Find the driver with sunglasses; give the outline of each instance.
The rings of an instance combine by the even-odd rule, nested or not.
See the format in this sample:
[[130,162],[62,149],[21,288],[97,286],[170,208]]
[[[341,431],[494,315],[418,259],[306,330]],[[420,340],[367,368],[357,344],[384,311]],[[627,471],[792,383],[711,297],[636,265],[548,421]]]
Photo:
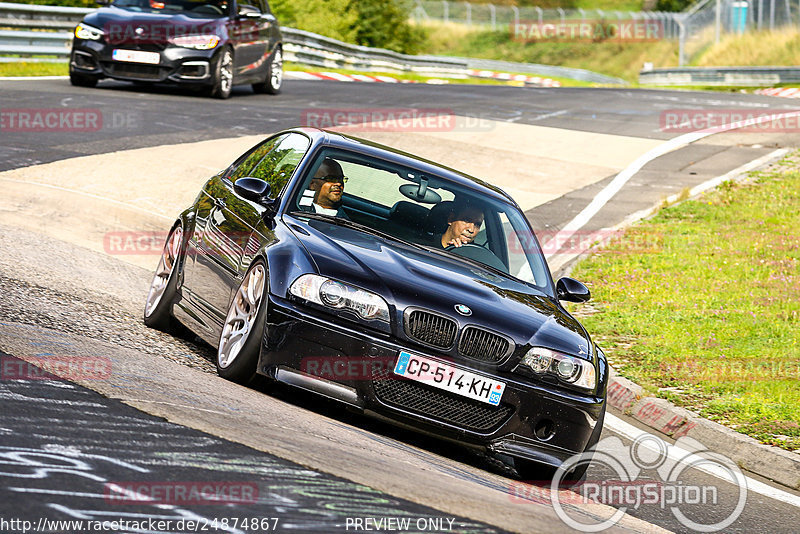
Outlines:
[[344,185],[347,180],[339,163],[332,159],[326,158],[322,163],[314,175],[309,186],[311,190],[315,191],[312,207],[314,212],[344,218],[348,218],[341,207],[342,203],[342,197],[344,190]]

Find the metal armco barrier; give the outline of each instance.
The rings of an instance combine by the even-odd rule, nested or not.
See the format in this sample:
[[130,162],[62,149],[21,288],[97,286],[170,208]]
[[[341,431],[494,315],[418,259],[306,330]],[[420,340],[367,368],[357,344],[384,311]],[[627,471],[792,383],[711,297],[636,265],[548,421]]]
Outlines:
[[800,67],[682,67],[678,68],[660,68],[639,72],[639,84],[682,86],[692,85],[719,86],[765,86],[790,83],[800,83]]
[[[416,56],[401,54],[393,51],[354,45],[309,32],[287,27],[281,27],[284,38],[284,56],[286,60],[324,68],[340,68],[378,72],[413,72],[433,76],[456,78],[468,78],[468,70],[489,70],[531,73],[543,76],[554,76],[604,84],[628,84],[623,80],[585,70],[534,64],[435,56]],[[69,54],[72,33],[62,30],[72,30],[83,17],[94,10],[82,8],[60,7],[0,2],[0,27],[20,28],[20,30],[0,30],[0,54],[31,55],[47,55],[65,59]],[[0,58],[8,60],[27,60],[27,58]]]

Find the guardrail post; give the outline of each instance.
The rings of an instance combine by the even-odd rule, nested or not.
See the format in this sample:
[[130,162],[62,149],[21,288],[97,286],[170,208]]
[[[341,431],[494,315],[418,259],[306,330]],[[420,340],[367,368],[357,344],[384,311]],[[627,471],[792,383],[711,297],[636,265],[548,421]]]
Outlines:
[[559,7],[557,10],[558,11],[560,16],[560,20],[562,24],[565,22],[565,13],[563,9]]
[[686,64],[685,54],[685,48],[686,30],[684,22],[682,19],[677,19],[677,22],[679,30],[679,66],[682,67]]
[[543,10],[539,7],[537,6],[533,8],[537,11],[538,15],[538,21],[540,28],[543,23]]
[[715,11],[716,9],[715,16],[715,44],[718,44],[720,42],[721,24],[721,0],[716,0]]
[[445,23],[449,22],[449,4],[447,0],[442,0],[443,6],[443,19]]
[[468,2],[464,2],[464,3],[466,7],[466,24],[468,25],[472,25],[472,8],[470,3]]
[[494,5],[490,3],[491,4],[488,4],[490,12],[490,16],[491,26],[493,31],[496,30],[496,10]]
[[516,5],[512,6],[511,7],[514,14],[514,21],[515,29],[519,24],[520,18],[519,9]]

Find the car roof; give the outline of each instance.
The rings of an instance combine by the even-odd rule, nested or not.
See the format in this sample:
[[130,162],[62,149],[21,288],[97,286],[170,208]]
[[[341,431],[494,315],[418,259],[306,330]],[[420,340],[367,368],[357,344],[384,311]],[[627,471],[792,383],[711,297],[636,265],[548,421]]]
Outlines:
[[519,207],[510,195],[498,187],[459,171],[406,152],[378,143],[339,132],[321,129],[304,127],[288,130],[306,134],[312,138],[313,145],[320,146],[326,146],[348,150],[368,156],[372,156],[413,167],[425,172],[445,178],[465,187],[472,189],[479,193],[510,203],[519,209]]

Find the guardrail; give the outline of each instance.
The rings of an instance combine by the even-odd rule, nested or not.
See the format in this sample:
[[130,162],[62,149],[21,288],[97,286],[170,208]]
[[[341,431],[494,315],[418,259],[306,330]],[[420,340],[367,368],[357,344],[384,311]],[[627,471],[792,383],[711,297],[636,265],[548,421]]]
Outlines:
[[649,85],[694,86],[744,86],[753,87],[792,83],[800,83],[800,67],[781,67],[769,66],[765,67],[695,67],[661,68],[639,72],[639,83]]
[[[341,68],[365,71],[402,73],[409,72],[454,78],[468,78],[468,70],[490,70],[537,74],[541,76],[553,76],[603,84],[628,84],[623,80],[584,70],[545,65],[437,56],[405,55],[393,51],[350,44],[309,32],[287,27],[281,27],[284,38],[284,56],[286,60],[324,68]],[[0,27],[25,28],[18,30],[0,30],[0,54],[56,56],[61,61],[69,55],[72,33],[57,30],[72,29],[92,9],[4,3],[0,1]]]

